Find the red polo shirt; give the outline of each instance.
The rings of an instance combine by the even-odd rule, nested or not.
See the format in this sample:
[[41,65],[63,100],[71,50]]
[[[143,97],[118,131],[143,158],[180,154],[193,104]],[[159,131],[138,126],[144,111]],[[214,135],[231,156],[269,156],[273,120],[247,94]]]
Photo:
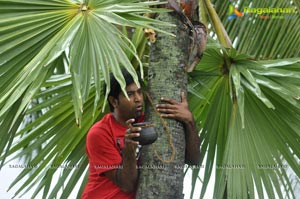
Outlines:
[[[82,199],[130,199],[135,198],[135,193],[127,193],[123,191],[109,179],[103,173],[110,170],[118,168],[122,162],[121,150],[124,146],[124,138],[125,132],[127,128],[118,123],[113,116],[111,112],[102,118],[99,122],[95,123],[89,131],[87,135],[86,142],[86,150],[89,160],[89,175],[87,184],[84,191],[82,195]],[[137,122],[142,122],[144,119],[143,115]]]

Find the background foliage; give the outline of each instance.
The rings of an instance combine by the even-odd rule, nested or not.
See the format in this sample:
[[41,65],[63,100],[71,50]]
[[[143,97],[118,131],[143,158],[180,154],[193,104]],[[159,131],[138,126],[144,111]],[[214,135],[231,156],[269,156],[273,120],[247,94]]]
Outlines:
[[[111,70],[124,87],[124,81],[120,72],[120,67],[125,67],[136,79],[135,70],[147,71],[147,52],[147,46],[142,27],[152,28],[151,24],[162,23],[146,17],[141,13],[150,13],[158,10],[150,7],[158,2],[88,0],[84,6],[81,1],[35,0],[0,0],[0,137],[1,166],[14,158],[23,158],[26,164],[35,166],[34,169],[25,169],[11,185],[19,188],[16,194],[21,195],[35,186],[36,190],[32,199],[41,191],[44,198],[55,198],[59,190],[64,190],[58,198],[67,198],[77,183],[83,180],[79,196],[85,183],[88,163],[85,153],[85,134],[92,124],[103,116],[105,108],[105,94],[101,88],[106,81],[109,86],[108,75]],[[243,16],[232,20],[228,20],[229,5],[233,5],[242,13],[244,7],[262,8],[267,7],[299,7],[299,1],[260,1],[242,0],[237,2],[200,0],[201,19],[209,28],[210,40],[202,60],[195,71],[189,74],[189,104],[199,127],[202,140],[200,165],[205,163],[200,198],[203,198],[214,167],[216,174],[214,193],[216,198],[222,198],[225,188],[228,198],[253,198],[257,194],[259,198],[264,198],[264,189],[268,198],[282,197],[295,198],[290,179],[285,171],[288,166],[300,177],[299,163],[300,151],[299,147],[300,137],[300,86],[299,13],[289,14],[289,18],[275,19],[261,19],[259,15],[245,12]],[[62,164],[65,168],[60,174],[60,179],[55,185],[51,184],[54,174]],[[193,169],[192,196],[199,174],[199,169]],[[19,179],[25,179],[24,183],[18,184]],[[127,30],[121,26],[135,27]]]

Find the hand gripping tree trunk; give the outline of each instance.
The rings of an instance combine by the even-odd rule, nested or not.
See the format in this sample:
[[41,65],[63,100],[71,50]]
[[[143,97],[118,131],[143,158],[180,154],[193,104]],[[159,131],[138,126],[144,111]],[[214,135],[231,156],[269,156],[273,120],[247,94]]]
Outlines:
[[[176,35],[176,38],[162,33],[157,34],[156,42],[152,44],[150,51],[148,79],[148,86],[147,90],[153,104],[148,103],[146,107],[146,120],[150,120],[156,124],[156,131],[158,134],[158,138],[156,142],[149,146],[144,146],[142,150],[139,180],[136,198],[141,199],[155,199],[159,198],[168,199],[178,199],[183,198],[183,188],[185,149],[185,137],[183,125],[179,122],[174,120],[166,119],[162,121],[154,110],[155,106],[160,100],[161,97],[166,97],[181,101],[180,94],[182,91],[187,93],[187,74],[185,68],[189,54],[188,46],[190,41],[189,36],[189,28],[177,17],[173,14],[169,13],[165,13],[158,16],[160,20],[169,22],[176,25],[176,27],[163,27],[163,29]],[[173,152],[175,152],[174,158],[171,157]],[[171,138],[167,135],[171,132]],[[166,125],[162,124],[165,120]]]

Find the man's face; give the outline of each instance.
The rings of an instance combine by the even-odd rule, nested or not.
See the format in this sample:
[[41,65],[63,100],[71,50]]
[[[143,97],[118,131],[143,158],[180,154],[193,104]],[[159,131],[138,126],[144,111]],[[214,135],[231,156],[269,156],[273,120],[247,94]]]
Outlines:
[[141,116],[143,109],[144,98],[143,97],[142,89],[137,87],[138,86],[134,83],[130,84],[131,85],[126,86],[126,91],[129,98],[129,101],[126,97],[123,93],[123,92],[120,93],[118,98],[116,108],[115,106],[115,111],[117,111],[119,116],[121,120],[126,121],[129,119],[134,118],[138,118]]

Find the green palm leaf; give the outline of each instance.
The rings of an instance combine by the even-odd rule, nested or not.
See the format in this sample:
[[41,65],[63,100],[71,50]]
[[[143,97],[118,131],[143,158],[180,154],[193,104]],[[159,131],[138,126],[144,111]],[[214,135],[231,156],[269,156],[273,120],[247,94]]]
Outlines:
[[[240,53],[251,55],[257,59],[272,59],[298,57],[300,56],[300,51],[298,47],[300,42],[299,31],[300,26],[299,23],[299,9],[297,7],[297,1],[286,1],[282,0],[274,1],[254,1],[250,0],[236,1],[228,1],[222,2],[213,0],[212,3],[226,30],[237,51]],[[294,10],[296,12],[286,13],[279,13],[259,14],[247,12],[245,8],[289,8]],[[238,11],[243,12],[243,16],[232,20],[228,20],[230,5],[233,5]],[[264,15],[270,18],[260,18]]]
[[[151,28],[153,23],[164,25],[168,24],[144,17],[141,13],[157,11],[157,9],[148,7],[159,3],[158,2],[116,1],[90,1],[85,4],[78,1],[44,1],[33,0],[29,1],[1,1],[0,37],[0,73],[1,81],[0,114],[1,142],[0,147],[2,165],[8,155],[13,158],[24,157],[29,165],[34,165],[36,169],[30,170],[25,169],[15,180],[10,187],[15,186],[21,179],[25,179],[25,183],[20,186],[15,194],[20,195],[38,185],[32,197],[43,191],[43,197],[56,197],[58,190],[64,188],[63,197],[67,197],[81,177],[86,174],[87,160],[84,149],[86,133],[94,121],[103,115],[102,111],[105,107],[102,87],[105,81],[109,87],[109,72],[113,72],[124,89],[125,85],[120,68],[125,67],[133,76],[138,83],[136,73],[129,59],[127,54],[135,58],[142,67],[136,49],[141,41],[137,41],[133,44],[115,25],[125,25],[133,27],[144,27]],[[57,165],[78,165],[77,169],[63,169],[61,179],[54,189],[50,188],[52,178],[58,171]],[[36,119],[27,122],[23,128],[17,131],[25,115],[36,115]],[[18,139],[18,143],[13,143],[14,139]],[[65,182],[71,177],[72,181]],[[142,31],[137,31],[140,36]]]
[[[252,60],[248,55],[262,60],[288,57],[299,57],[299,49],[295,46],[299,45],[299,15],[295,13],[290,14],[290,20],[259,20],[259,16],[248,14],[231,21],[227,19],[230,2],[221,2],[213,1],[218,16],[213,11],[209,2],[204,0],[212,26],[211,37],[217,37],[224,46],[228,46],[228,38],[217,19],[219,15],[236,50],[232,49],[228,51],[216,45],[215,51],[221,53],[210,53],[214,50],[209,46],[202,61],[198,67],[191,75],[194,88],[193,93],[198,89],[198,95],[203,95],[210,89],[210,94],[205,95],[206,99],[196,103],[200,99],[196,96],[192,96],[193,112],[197,118],[201,128],[202,146],[201,164],[205,155],[207,156],[202,190],[200,198],[204,196],[212,171],[212,166],[216,157],[216,181],[214,194],[216,198],[222,198],[226,188],[227,198],[254,198],[254,188],[262,199],[265,189],[270,199],[276,196],[283,197],[284,194],[280,188],[281,183],[285,185],[284,190],[288,197],[294,198],[290,182],[286,174],[282,158],[288,160],[288,166],[295,169],[299,158],[299,151],[296,146],[299,140],[299,101],[299,79],[298,75],[299,58],[284,60],[269,60],[257,62]],[[296,7],[292,3],[284,1],[277,1],[272,3],[264,1],[241,1],[232,4],[241,11],[245,6],[260,7]],[[257,165],[276,165],[275,169],[259,169]],[[226,168],[226,165],[243,165],[243,170]],[[219,56],[214,60],[220,60],[215,65],[211,65],[213,54]],[[212,71],[205,75],[202,71]],[[195,186],[195,178],[191,185]],[[199,174],[198,170],[192,172]],[[258,115],[264,116],[258,119]],[[275,186],[275,193],[272,191]],[[279,135],[280,139],[275,139]],[[246,158],[246,154],[251,154]],[[286,109],[282,107],[291,107]]]
[[[201,165],[204,161],[206,155],[205,170],[202,190],[200,198],[203,198],[213,170],[214,161],[216,158],[216,174],[214,194],[216,198],[222,198],[226,188],[228,198],[254,198],[256,188],[259,198],[263,198],[265,189],[270,198],[281,197],[286,194],[290,197],[294,197],[286,170],[289,165],[299,177],[296,160],[300,158],[299,143],[300,102],[295,97],[300,95],[299,86],[300,78],[298,70],[300,59],[290,59],[271,61],[254,61],[243,56],[231,57],[232,63],[229,73],[223,69],[224,59],[220,53],[216,58],[216,52],[221,52],[216,45],[209,45],[197,70],[191,73],[191,82],[194,86],[194,91],[198,90],[198,95],[206,96],[206,100],[199,99],[195,94],[190,99],[191,107],[201,129],[202,146]],[[214,70],[208,63],[216,61]],[[279,187],[284,183],[286,193]],[[199,173],[199,170],[193,170],[194,173]],[[282,158],[289,163],[285,164]],[[205,73],[199,71],[210,71]]]

